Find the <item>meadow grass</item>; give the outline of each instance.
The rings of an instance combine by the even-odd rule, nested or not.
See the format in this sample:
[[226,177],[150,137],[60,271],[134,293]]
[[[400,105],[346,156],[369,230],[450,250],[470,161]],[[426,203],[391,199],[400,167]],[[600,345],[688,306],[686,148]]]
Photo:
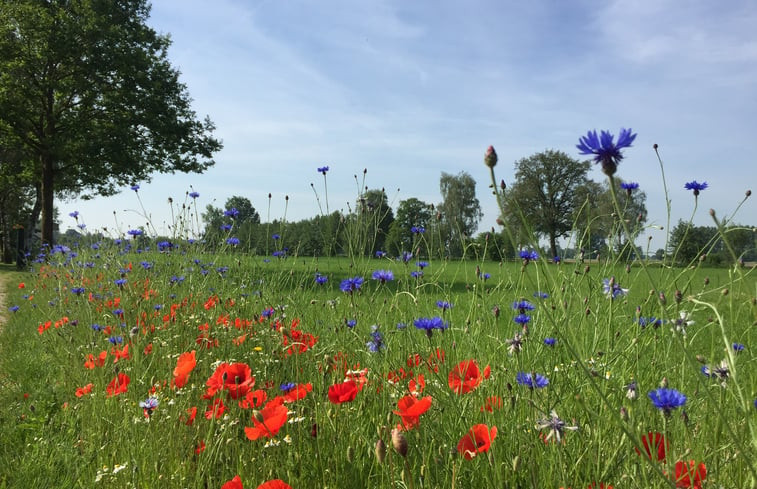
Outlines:
[[[6,307],[13,307],[0,332],[0,487],[220,487],[237,474],[248,488],[276,478],[296,487],[586,487],[592,483],[624,487],[675,487],[676,462],[706,463],[706,487],[753,488],[757,480],[757,372],[754,353],[757,286],[753,270],[627,266],[616,261],[589,263],[429,261],[420,278],[410,277],[418,259],[318,258],[269,259],[238,254],[231,248],[209,255],[197,244],[183,243],[165,253],[105,242],[96,251],[87,246],[51,254],[27,273],[3,272],[7,287]],[[282,384],[311,385],[304,398],[285,403],[288,420],[274,436],[248,440],[245,428],[254,426],[265,405],[242,407],[226,383],[216,394],[207,392],[209,380],[222,362],[246,364],[268,401],[285,394]],[[402,424],[397,401],[413,394],[415,399],[431,398],[430,407],[404,435],[408,446],[405,456],[392,448],[391,430]],[[498,429],[490,447],[469,460],[456,446],[478,423]],[[667,413],[655,407],[646,394],[663,384],[686,395],[686,404]],[[661,432],[669,442],[664,462],[644,456],[643,435]],[[183,388],[172,385],[179,355],[195,350],[196,364]],[[361,391],[349,402],[331,403],[328,390],[352,378]],[[456,392],[451,377],[474,360],[480,371]],[[517,382],[518,373],[546,376],[549,385],[532,389]],[[438,317],[447,329],[428,332],[414,327],[415,319]],[[120,373],[131,379],[125,392],[109,396],[107,386]],[[339,289],[341,280],[363,276],[361,288],[349,294]],[[534,306],[518,324],[513,303],[525,300]],[[374,270],[392,270],[395,279],[384,283],[370,278]],[[603,290],[603,278],[619,286],[613,299]],[[159,404],[152,410],[139,406],[152,396]],[[329,278],[325,284],[316,284],[316,273]],[[95,361],[102,350],[107,354],[101,367]],[[223,413],[208,407],[222,401]],[[544,426],[550,420],[561,436]],[[84,366],[91,353],[95,365]],[[190,409],[198,408],[190,425]],[[91,391],[77,396],[90,383]]]

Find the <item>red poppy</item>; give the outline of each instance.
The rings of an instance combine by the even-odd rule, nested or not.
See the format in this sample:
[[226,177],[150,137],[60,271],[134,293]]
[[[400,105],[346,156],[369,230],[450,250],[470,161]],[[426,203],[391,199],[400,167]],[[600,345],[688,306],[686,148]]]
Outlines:
[[187,410],[188,416],[186,420],[185,419],[185,424],[189,426],[193,425],[193,423],[196,417],[197,411],[197,407],[195,406],[193,407],[192,407]]
[[259,407],[266,401],[267,397],[267,393],[263,390],[258,389],[250,392],[238,403],[240,407],[244,409],[248,409],[252,407]]
[[468,393],[476,388],[482,382],[482,376],[476,361],[471,359],[460,362],[449,374],[448,379],[448,385],[455,393],[460,394]]
[[213,418],[218,419],[222,416],[225,411],[225,406],[222,401],[222,399],[217,398],[210,404],[206,410],[205,415],[205,419],[211,419]]
[[87,359],[84,364],[85,368],[90,369],[94,369],[96,365],[98,367],[102,367],[107,357],[107,351],[101,351],[96,359],[93,354],[89,354]]
[[292,489],[290,485],[279,479],[267,481],[258,486],[257,489]]
[[119,359],[130,359],[129,348],[128,342],[121,350],[115,347],[111,349],[111,354],[115,357],[112,363],[117,363]]
[[[658,432],[650,432],[647,434],[642,436],[642,443],[646,453],[650,460],[653,460],[653,453],[656,453],[656,461],[664,461],[668,447],[669,449],[669,442],[665,439],[664,435]],[[636,454],[641,455],[640,449],[635,448]]]
[[353,379],[340,384],[336,384],[329,387],[328,392],[329,401],[335,404],[340,404],[344,402],[350,402],[354,400],[358,391],[357,385]]
[[252,419],[254,427],[245,427],[245,434],[251,441],[263,437],[271,438],[276,435],[282,426],[286,423],[288,410],[282,403],[284,401],[280,398],[276,398],[278,400],[270,402],[259,412],[254,412]]
[[411,395],[406,395],[397,402],[398,410],[392,411],[397,415],[401,416],[404,429],[409,430],[419,425],[420,415],[424,414],[430,407],[432,402],[431,396],[427,396],[421,399],[420,400]]
[[299,384],[294,387],[286,392],[283,397],[285,402],[293,402],[305,398],[307,395],[307,393],[312,391],[312,385],[310,382],[305,384]]
[[503,401],[501,397],[497,396],[491,396],[486,398],[485,405],[480,408],[480,412],[486,411],[491,413],[496,409],[501,409],[503,406]]
[[239,475],[236,475],[233,479],[225,483],[221,488],[222,489],[243,489],[243,485],[241,479]]
[[608,484],[603,483],[599,483],[599,485],[595,485],[595,483],[591,483],[587,488],[588,489],[613,489],[613,486]]
[[178,388],[184,387],[187,384],[190,372],[196,367],[196,353],[194,349],[190,352],[181,353],[177,361],[177,365],[173,371],[173,384]]
[[128,386],[130,382],[130,378],[124,373],[120,373],[115,377],[113,378],[106,388],[107,396],[110,397],[114,395],[118,395],[122,393],[127,392]]
[[195,450],[195,454],[199,454],[198,455],[203,452],[206,448],[206,445],[204,441],[205,440],[201,440],[199,444],[196,446]]
[[417,376],[411,379],[408,383],[408,388],[411,394],[418,395],[422,393],[426,386],[425,379],[423,374],[418,374]]
[[676,487],[700,489],[702,488],[702,482],[705,480],[707,472],[706,466],[702,461],[697,465],[696,460],[689,460],[688,462],[680,461],[676,462],[675,469],[675,475]]
[[93,383],[90,383],[83,387],[77,388],[75,393],[76,397],[81,397],[85,395],[90,393],[93,387]]
[[221,363],[205,384],[209,387],[206,391],[205,398],[211,398],[218,390],[228,390],[228,395],[233,399],[237,399],[246,395],[254,385],[255,379],[252,375],[250,367],[243,363],[235,363],[233,364]]
[[490,449],[491,443],[496,436],[497,432],[496,426],[492,426],[490,430],[486,424],[475,424],[466,435],[461,438],[457,446],[457,450],[459,454],[463,455],[466,460],[470,460],[475,457],[478,453],[486,452]]

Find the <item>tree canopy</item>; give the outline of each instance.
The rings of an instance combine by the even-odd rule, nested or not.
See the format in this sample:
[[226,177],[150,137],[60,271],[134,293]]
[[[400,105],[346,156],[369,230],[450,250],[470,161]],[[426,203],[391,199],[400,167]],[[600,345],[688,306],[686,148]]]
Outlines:
[[557,239],[566,235],[573,229],[573,218],[577,203],[576,192],[579,187],[587,182],[587,174],[591,164],[587,161],[579,161],[560,151],[547,150],[515,162],[516,180],[507,197],[511,216],[509,222],[526,220],[535,234],[547,237],[553,257],[557,255]]
[[157,33],[146,24],[151,8],[146,0],[126,0],[115,2],[107,0],[8,0],[0,11],[0,143],[6,148],[18,149],[25,154],[24,169],[38,192],[39,205],[33,207],[42,211],[42,240],[47,243],[52,242],[54,196],[63,193],[86,198],[96,194],[109,195],[128,184],[148,180],[153,172],[202,172],[213,164],[212,155],[221,148],[221,143],[211,135],[215,125],[207,118],[200,120],[192,109],[186,86],[179,81],[179,73],[167,59],[168,37]]
[[440,190],[443,201],[438,205],[441,216],[441,226],[440,231],[445,248],[450,256],[460,256],[463,252],[465,238],[473,236],[483,215],[479,201],[476,196],[475,188],[476,182],[469,173],[463,171],[457,175],[453,175],[442,172],[440,180]]

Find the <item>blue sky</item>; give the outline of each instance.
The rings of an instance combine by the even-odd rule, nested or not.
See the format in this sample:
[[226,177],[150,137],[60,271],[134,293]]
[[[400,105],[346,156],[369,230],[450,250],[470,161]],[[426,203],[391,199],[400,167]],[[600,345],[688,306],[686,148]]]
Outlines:
[[[165,233],[172,220],[168,197],[180,204],[191,189],[199,191],[198,207],[221,206],[232,194],[248,197],[264,218],[298,220],[319,213],[311,182],[323,197],[323,178],[315,169],[328,164],[328,194],[331,211],[354,205],[358,190],[355,175],[370,188],[385,188],[395,209],[400,200],[416,197],[430,203],[440,203],[439,174],[468,171],[477,182],[477,194],[485,214],[479,232],[494,226],[497,213],[482,155],[493,144],[500,157],[496,176],[512,184],[514,161],[547,149],[561,150],[578,159],[577,140],[590,129],[607,129],[616,135],[621,127],[631,127],[639,135],[618,169],[618,177],[639,183],[646,192],[650,225],[668,225],[662,175],[652,145],[659,143],[672,208],[671,223],[692,217],[694,198],[682,187],[688,180],[707,181],[711,187],[701,193],[694,223],[711,226],[710,207],[721,217],[732,214],[746,192],[757,184],[757,3],[750,1],[579,1],[563,2],[354,0],[332,1],[154,0],[150,26],[173,39],[168,56],[181,73],[199,116],[210,115],[225,146],[216,156],[216,165],[203,175],[156,175],[151,183],[141,182],[140,198],[155,228]],[[75,226],[68,213],[78,209],[89,231],[127,229],[144,225],[145,219],[133,193],[127,189],[118,196],[90,201],[59,201],[63,229]],[[757,225],[757,207],[752,196],[736,214],[736,223]],[[650,228],[652,250],[664,246],[665,232]],[[589,175],[597,181],[605,178],[597,167]]]

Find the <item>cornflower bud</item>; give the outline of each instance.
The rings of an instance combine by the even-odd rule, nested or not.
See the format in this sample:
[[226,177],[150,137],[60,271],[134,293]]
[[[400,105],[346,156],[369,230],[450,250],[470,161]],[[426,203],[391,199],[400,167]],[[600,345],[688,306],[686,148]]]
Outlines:
[[494,168],[496,166],[498,159],[495,149],[490,145],[487,149],[485,155],[484,161],[486,166],[490,168]]

